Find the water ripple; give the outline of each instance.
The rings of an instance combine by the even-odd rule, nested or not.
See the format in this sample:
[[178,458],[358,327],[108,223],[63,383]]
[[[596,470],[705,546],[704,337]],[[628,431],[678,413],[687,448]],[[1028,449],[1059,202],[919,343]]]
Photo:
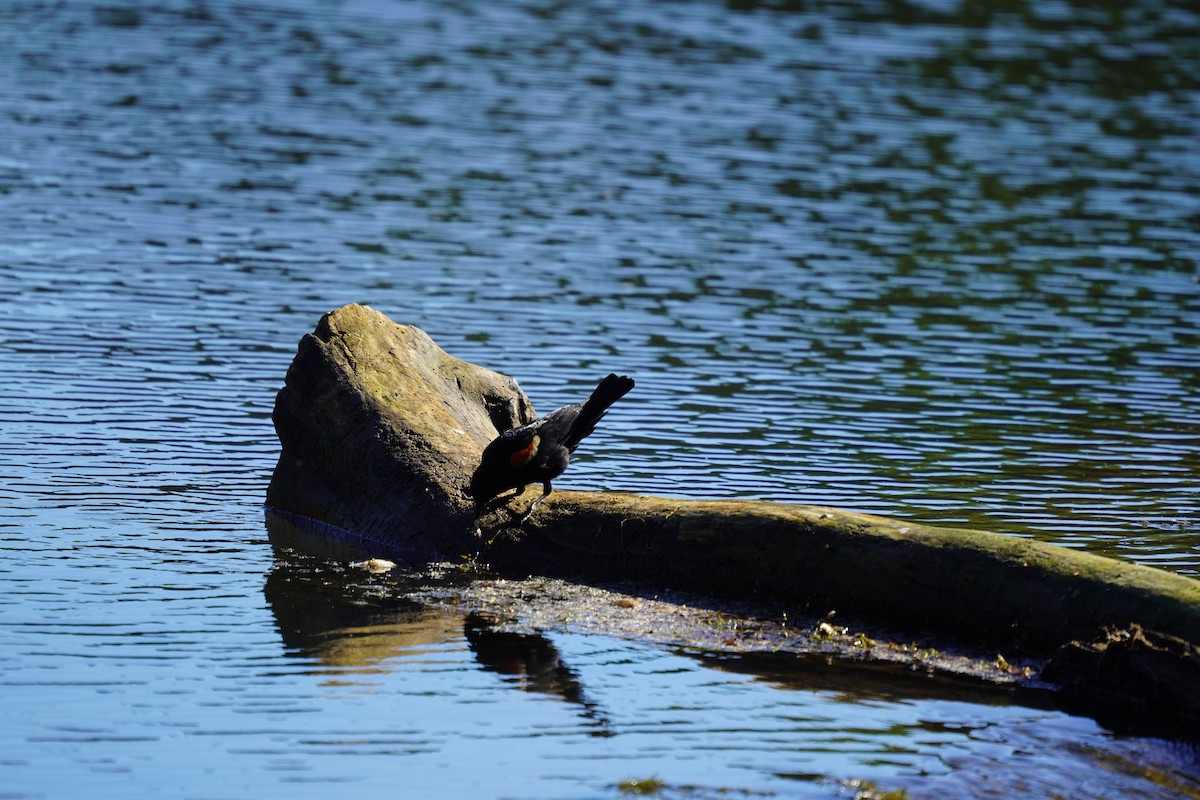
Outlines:
[[[443,618],[405,621],[419,641],[361,667],[338,666],[347,650],[312,655],[264,605],[260,576],[272,567],[257,509],[278,453],[269,412],[299,338],[327,310],[357,300],[425,328],[454,355],[516,375],[541,412],[579,399],[610,369],[634,374],[639,385],[586,444],[560,485],[700,497],[746,497],[824,504],[1042,538],[1192,574],[1200,568],[1197,514],[1200,318],[1200,164],[1194,94],[1200,18],[1184,5],[1146,0],[1110,13],[1054,2],[1021,8],[750,2],[520,4],[132,2],[106,7],[70,0],[52,5],[17,2],[0,14],[0,233],[5,244],[0,263],[0,550],[0,678],[24,727],[0,729],[17,792],[63,794],[136,774],[147,797],[212,792],[322,794],[340,783],[395,792],[377,757],[403,759],[415,785],[444,787],[447,763],[480,765],[460,780],[464,797],[515,785],[512,796],[592,796],[639,772],[689,786],[718,760],[721,785],[828,796],[828,776],[889,779],[924,796],[977,796],[983,775],[1019,793],[1163,798],[1136,773],[1140,744],[1102,738],[1084,723],[1029,709],[817,696],[717,676],[681,656],[585,638],[558,641],[618,735],[598,737],[596,721],[510,691],[498,673],[480,669]],[[511,738],[530,746],[533,760],[503,760]],[[368,643],[390,636],[362,619],[352,628]]]

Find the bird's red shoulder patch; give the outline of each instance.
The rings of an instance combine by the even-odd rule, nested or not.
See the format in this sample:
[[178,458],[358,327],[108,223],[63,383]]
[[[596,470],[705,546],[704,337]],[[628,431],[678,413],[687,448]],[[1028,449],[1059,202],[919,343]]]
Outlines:
[[512,467],[521,467],[525,465],[536,455],[540,442],[540,436],[535,434],[530,441],[525,447],[510,454],[509,458],[509,462]]

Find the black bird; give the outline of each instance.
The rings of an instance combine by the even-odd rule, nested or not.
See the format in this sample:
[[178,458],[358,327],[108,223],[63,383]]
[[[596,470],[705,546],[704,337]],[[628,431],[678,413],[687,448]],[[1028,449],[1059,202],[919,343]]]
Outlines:
[[570,455],[593,430],[612,404],[629,392],[636,383],[628,377],[610,374],[599,383],[587,401],[562,407],[535,421],[503,432],[484,449],[480,465],[473,474],[468,493],[475,500],[477,517],[504,491],[514,489],[515,493],[503,499],[518,495],[531,483],[543,483],[543,493],[521,518],[523,522],[552,491],[551,481],[568,467]]

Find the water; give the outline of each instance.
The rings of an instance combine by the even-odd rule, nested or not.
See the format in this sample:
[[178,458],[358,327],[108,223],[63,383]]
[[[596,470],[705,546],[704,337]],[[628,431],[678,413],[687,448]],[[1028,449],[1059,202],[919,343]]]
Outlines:
[[[268,544],[259,507],[277,452],[269,411],[299,337],[328,309],[356,300],[423,327],[452,354],[516,375],[541,412],[578,399],[609,369],[639,381],[564,477],[562,487],[811,502],[1040,538],[1196,575],[1200,562],[1197,523],[1200,210],[1200,18],[1189,4],[973,4],[626,3],[134,2],[119,4],[6,2],[0,10],[0,425],[0,693],[0,795],[20,797],[302,796],[613,797],[624,780],[662,779],[665,796],[853,796],[845,781],[869,780],[922,797],[1200,797],[1196,755],[1188,747],[1122,735],[1024,699],[937,691],[923,683],[784,667],[556,630],[537,640],[495,638],[454,612],[358,596],[335,563],[299,563]],[[328,592],[317,609],[271,588],[314,573]]]

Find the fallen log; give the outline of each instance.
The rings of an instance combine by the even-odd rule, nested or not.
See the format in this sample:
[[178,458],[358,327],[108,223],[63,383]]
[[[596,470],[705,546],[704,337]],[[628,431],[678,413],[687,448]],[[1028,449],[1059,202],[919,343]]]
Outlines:
[[[502,508],[477,521],[465,487],[485,445],[502,430],[534,419],[532,406],[513,379],[451,357],[418,328],[397,324],[367,306],[347,305],[324,316],[313,333],[303,337],[273,411],[282,452],[267,493],[269,508],[325,523],[372,543],[383,554],[416,562],[469,556],[500,570],[590,581],[626,581],[824,612],[835,608],[896,625],[1045,654],[1073,639],[1092,639],[1104,628],[1134,625],[1200,643],[1200,580],[1023,538],[941,527],[827,508],[754,501],[696,501],[613,493],[555,491],[528,521],[516,527]],[[509,505],[524,510],[542,491],[535,485]]]

